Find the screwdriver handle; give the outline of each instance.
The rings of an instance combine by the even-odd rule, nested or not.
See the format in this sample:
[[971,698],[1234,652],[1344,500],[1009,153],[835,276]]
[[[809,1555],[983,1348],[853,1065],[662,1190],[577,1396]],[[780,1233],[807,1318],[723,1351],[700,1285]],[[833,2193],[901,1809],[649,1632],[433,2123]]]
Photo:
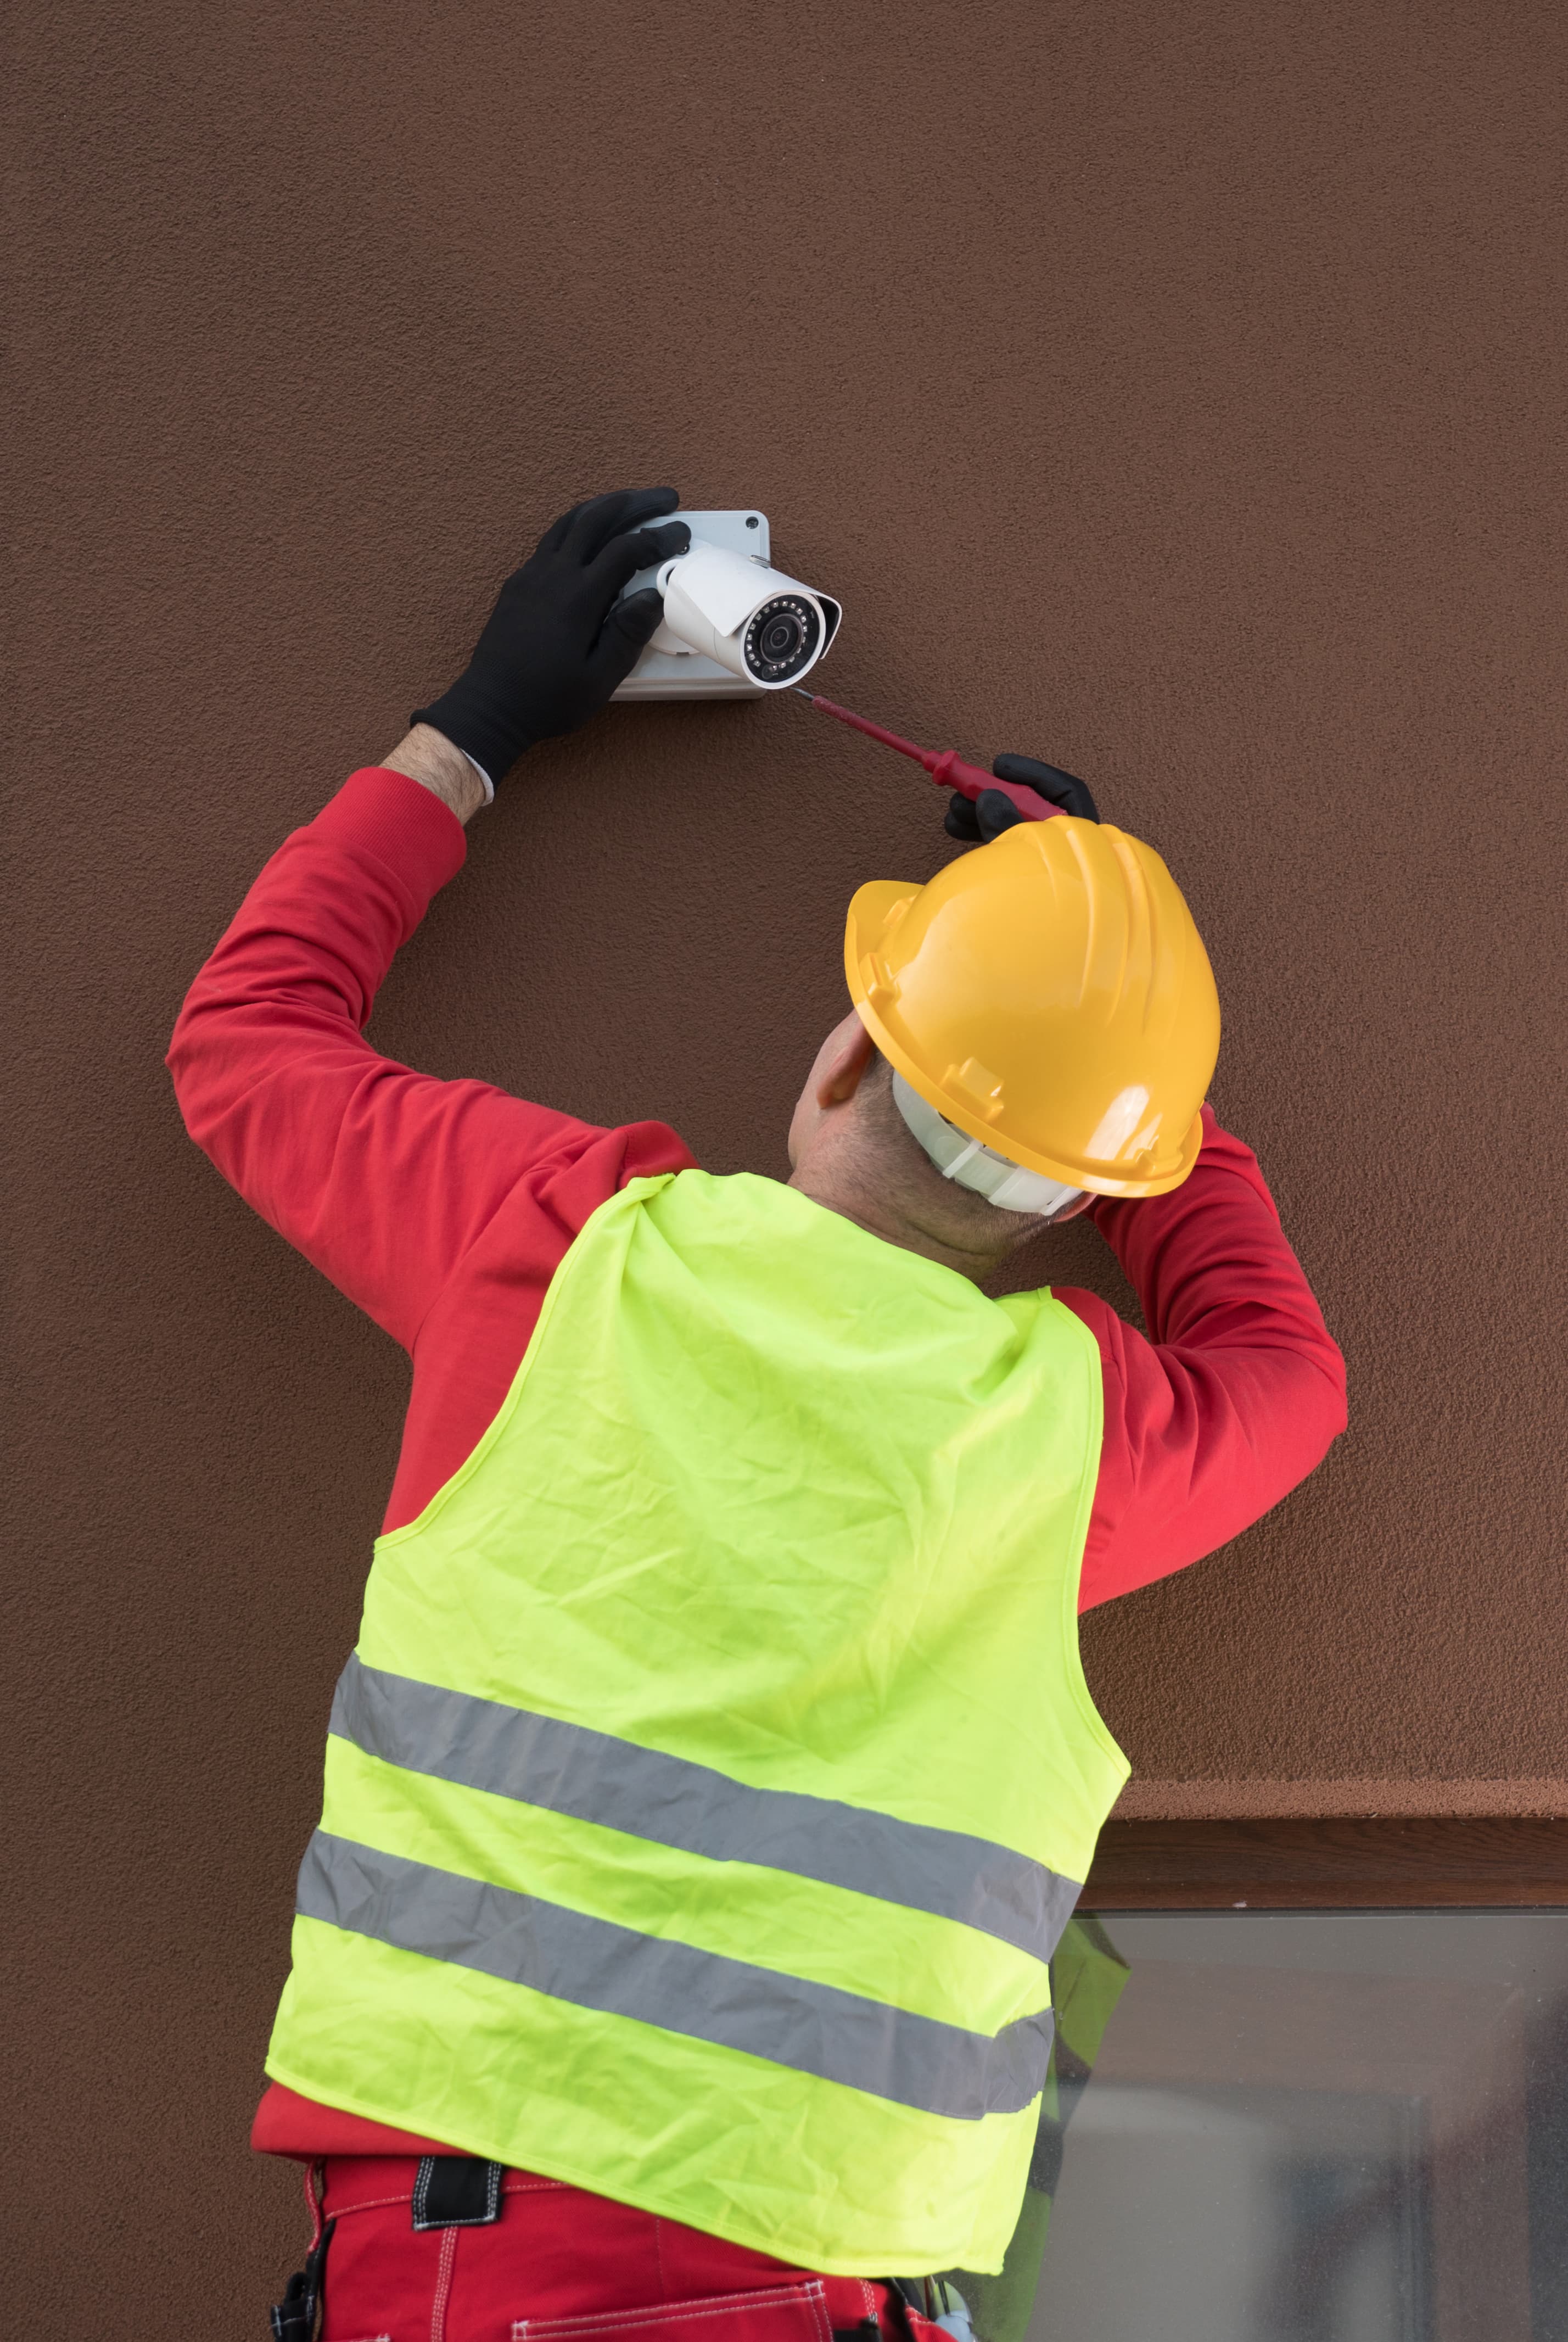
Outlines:
[[954,751],[943,751],[928,768],[937,786],[954,789],[973,803],[985,791],[1000,791],[1028,821],[1038,821],[1058,816],[1063,811],[1025,785],[1007,782],[959,758]]

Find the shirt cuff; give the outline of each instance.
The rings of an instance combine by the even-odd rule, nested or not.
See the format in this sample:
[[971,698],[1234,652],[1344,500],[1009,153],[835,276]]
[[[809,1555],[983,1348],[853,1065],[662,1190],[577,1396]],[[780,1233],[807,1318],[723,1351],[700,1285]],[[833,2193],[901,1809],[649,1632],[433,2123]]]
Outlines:
[[309,826],[315,835],[343,846],[375,854],[417,892],[424,905],[462,866],[466,855],[464,827],[446,804],[424,785],[384,767],[365,767],[354,773]]
[[465,751],[459,748],[458,752],[471,766],[481,781],[484,791],[484,802],[486,806],[493,804],[494,797],[494,786],[489,775],[480,764]]

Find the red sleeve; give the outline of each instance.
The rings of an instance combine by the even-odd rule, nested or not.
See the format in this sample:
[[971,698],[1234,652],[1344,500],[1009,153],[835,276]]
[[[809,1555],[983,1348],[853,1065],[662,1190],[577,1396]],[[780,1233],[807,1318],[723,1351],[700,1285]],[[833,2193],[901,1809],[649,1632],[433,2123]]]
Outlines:
[[1137,1292],[1151,1337],[1146,1339],[1096,1296],[1075,1289],[1057,1292],[1097,1336],[1105,1376],[1103,1457],[1081,1577],[1081,1610],[1147,1584],[1210,1553],[1261,1516],[1313,1469],[1346,1423],[1344,1364],[1279,1223],[1277,1212],[1251,1149],[1220,1128],[1205,1106],[1203,1148],[1189,1179],[1169,1196],[1143,1202],[1105,1201],[1093,1214]]
[[[652,1125],[610,1134],[476,1081],[438,1081],[377,1054],[361,1030],[397,949],[414,934],[433,896],[463,865],[462,826],[432,792],[402,775],[369,768],[355,774],[315,821],[291,836],[267,864],[185,1001],[167,1058],[187,1128],[222,1174],[263,1216],[406,1348],[464,1257],[523,1181],[547,1192],[553,1208],[536,1216],[558,1259],[588,1211],[628,1177],[691,1162],[673,1134]],[[595,1176],[569,1176],[592,1156]]]

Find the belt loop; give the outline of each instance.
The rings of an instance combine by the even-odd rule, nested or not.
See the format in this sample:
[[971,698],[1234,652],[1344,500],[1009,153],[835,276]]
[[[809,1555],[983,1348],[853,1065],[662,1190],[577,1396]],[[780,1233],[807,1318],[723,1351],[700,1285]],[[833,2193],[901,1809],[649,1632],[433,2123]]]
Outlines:
[[415,2232],[491,2224],[500,2217],[504,2165],[472,2157],[432,2155],[420,2159],[411,2203],[412,2227]]
[[306,2202],[311,2215],[312,2226],[309,2251],[314,2253],[321,2239],[324,2223],[324,2210],[325,2186],[325,2160],[318,2160],[305,2167],[304,2186]]

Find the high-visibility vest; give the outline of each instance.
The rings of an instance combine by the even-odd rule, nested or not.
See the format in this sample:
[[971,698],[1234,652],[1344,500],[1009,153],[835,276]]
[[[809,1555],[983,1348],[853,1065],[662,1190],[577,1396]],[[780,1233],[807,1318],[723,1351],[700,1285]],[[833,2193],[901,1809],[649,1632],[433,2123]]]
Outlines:
[[605,2195],[819,2272],[856,2274],[999,2267],[1028,2173],[1051,2043],[1048,1964],[1127,1766],[1091,1702],[1077,1655],[1075,1596],[1101,1439],[1101,1363],[1088,1329],[1046,1292],[991,1300],[959,1275],[892,1246],[775,1181],[692,1172],[632,1183],[595,1212],[560,1266],[510,1394],[473,1453],[415,1521],[378,1541],[359,1641],[334,1700],[322,1825],[302,1865],[293,1963],[267,2059],[271,2077],[318,2100]]

